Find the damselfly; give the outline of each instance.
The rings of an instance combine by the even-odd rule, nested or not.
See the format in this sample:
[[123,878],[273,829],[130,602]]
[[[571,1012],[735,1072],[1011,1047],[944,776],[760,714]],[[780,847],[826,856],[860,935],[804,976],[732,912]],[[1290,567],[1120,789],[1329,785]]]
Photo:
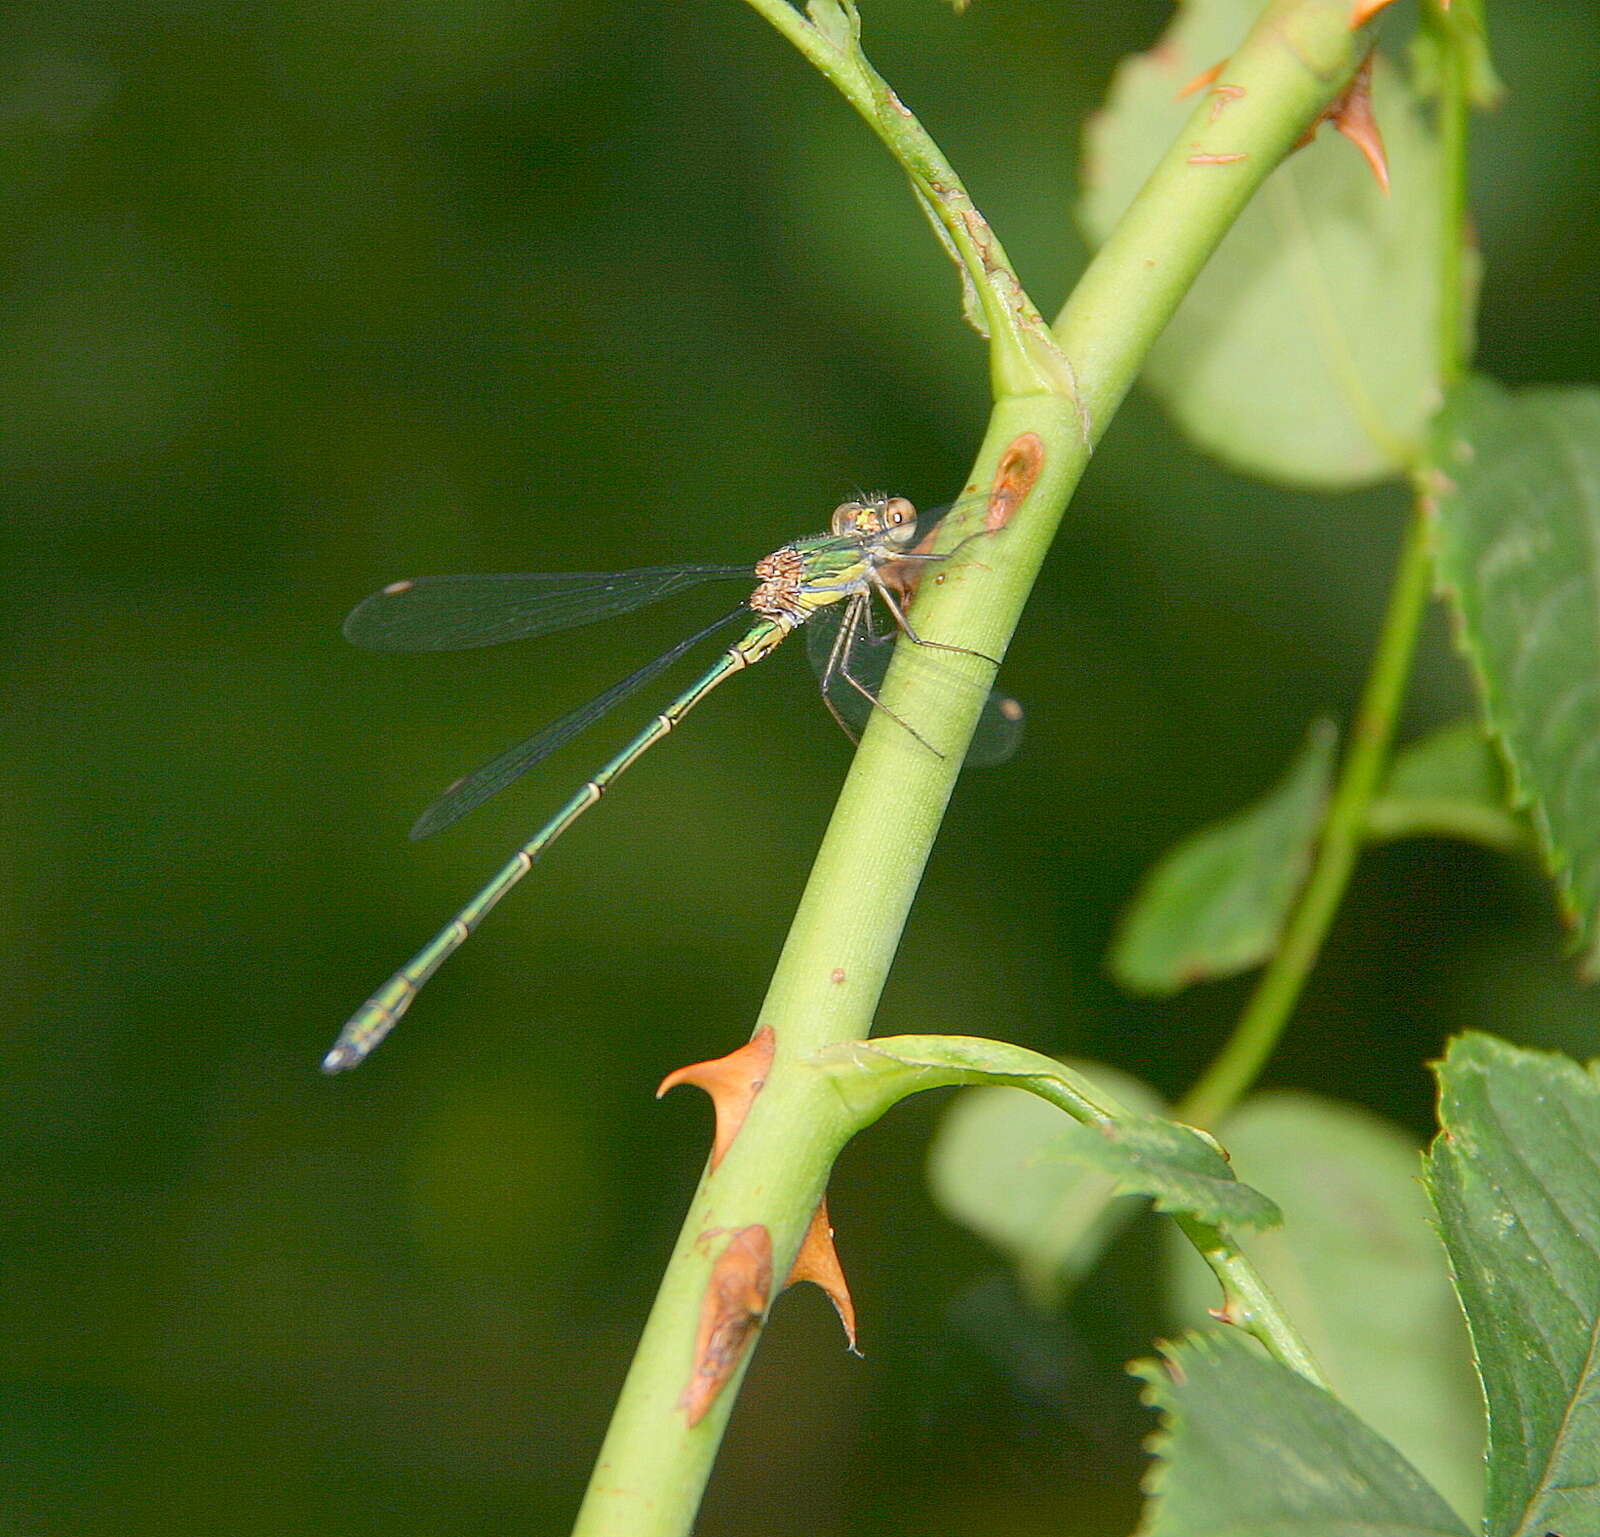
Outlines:
[[[921,519],[905,497],[872,497],[842,503],[832,514],[830,533],[792,542],[748,566],[678,565],[614,573],[438,576],[394,583],[357,605],[344,624],[345,636],[363,647],[391,653],[466,649],[548,634],[636,610],[705,582],[756,578],[751,595],[736,608],[601,694],[452,785],[421,815],[410,836],[422,839],[454,822],[553,753],[717,632],[742,620],[749,628],[704,673],[601,767],[419,953],[355,1012],[322,1062],[328,1073],[356,1066],[384,1039],[427,981],[557,838],[602,797],[610,784],[725,679],[763,659],[797,628],[809,625],[810,651],[828,708],[853,739],[873,711],[895,631],[925,650],[960,651],[921,638],[904,612],[903,599],[921,569],[950,557],[922,549],[945,510]],[[998,762],[1011,753],[1021,732],[1021,710],[1013,700],[989,694],[966,761]],[[873,598],[885,607],[894,627],[882,634],[873,625]],[[936,751],[912,722],[886,711],[927,750]]]

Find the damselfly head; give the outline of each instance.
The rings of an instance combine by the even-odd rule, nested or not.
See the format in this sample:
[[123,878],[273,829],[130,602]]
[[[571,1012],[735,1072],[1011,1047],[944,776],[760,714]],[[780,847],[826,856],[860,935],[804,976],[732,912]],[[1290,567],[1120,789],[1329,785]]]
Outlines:
[[887,542],[896,547],[908,547],[915,541],[918,516],[915,506],[905,497],[872,496],[842,503],[834,511],[831,521],[832,532],[838,536],[887,537]]

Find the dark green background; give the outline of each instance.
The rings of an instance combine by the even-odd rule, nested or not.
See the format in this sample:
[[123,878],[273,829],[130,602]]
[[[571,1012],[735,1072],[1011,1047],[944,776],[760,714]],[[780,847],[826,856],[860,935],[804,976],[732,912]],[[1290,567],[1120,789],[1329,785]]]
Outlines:
[[[407,845],[409,820],[444,782],[672,641],[721,598],[518,649],[406,660],[357,653],[337,628],[355,599],[403,574],[755,558],[865,484],[933,502],[961,484],[985,416],[984,355],[955,318],[955,281],[885,155],[834,96],[737,0],[480,0],[15,0],[0,12],[0,620],[5,643],[0,800],[0,1531],[67,1536],[563,1532],[705,1148],[708,1108],[692,1093],[651,1101],[665,1070],[737,1045],[749,1028],[848,757],[792,655],[731,686],[566,843],[441,977],[369,1068],[332,1082],[315,1065],[347,1011],[426,937],[622,733],[582,746],[436,843]],[[1324,499],[1246,484],[1197,459],[1138,396],[1112,426],[1027,615],[1005,675],[1032,710],[1023,756],[960,787],[880,1016],[883,1029],[981,1032],[1115,1061],[1177,1092],[1213,1051],[1244,990],[1228,983],[1155,1007],[1118,997],[1101,957],[1137,875],[1173,838],[1271,782],[1317,711],[1346,709],[1360,681],[1403,510],[1397,492]],[[1066,1321],[1030,1323],[987,1252],[936,1216],[921,1189],[934,1101],[908,1104],[846,1154],[832,1199],[868,1359],[848,1359],[820,1293],[785,1299],[758,1356],[701,1525],[705,1534],[1116,1532],[1130,1521],[1143,1416],[1120,1366],[1161,1324],[1137,1231]],[[1590,1052],[1596,1003],[1568,980],[1553,905],[1534,872],[1467,849],[1409,845],[1370,857],[1272,1079],[1350,1096],[1423,1130],[1431,1103],[1422,1061],[1464,1025]],[[1048,311],[1084,258],[1070,221],[1075,141],[1117,57],[1154,39],[1166,5],[984,0],[960,22],[932,0],[875,0],[867,9],[873,55],[960,166]],[[1592,378],[1600,337],[1598,33],[1591,0],[1507,0],[1492,16],[1509,101],[1479,128],[1475,193],[1487,263],[1481,361],[1511,381]],[[1417,676],[1410,728],[1456,714],[1467,685],[1436,622]]]

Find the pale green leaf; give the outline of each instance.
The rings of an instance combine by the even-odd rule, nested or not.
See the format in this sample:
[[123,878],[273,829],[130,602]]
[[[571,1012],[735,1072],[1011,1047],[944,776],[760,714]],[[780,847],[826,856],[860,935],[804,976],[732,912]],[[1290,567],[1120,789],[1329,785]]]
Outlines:
[[1397,754],[1379,793],[1368,809],[1367,836],[1383,842],[1410,836],[1438,836],[1458,838],[1506,851],[1521,849],[1529,843],[1525,826],[1510,810],[1504,765],[1476,722],[1464,719],[1446,726],[1408,745]]
[[1478,379],[1453,393],[1438,426],[1434,453],[1440,481],[1435,496],[1439,582],[1455,606],[1458,638],[1479,682],[1486,719],[1510,762],[1516,803],[1525,804],[1592,973],[1600,963],[1600,645],[1600,390],[1544,389],[1515,393]]
[[1147,1397],[1162,1413],[1162,1428],[1151,1444],[1159,1460],[1146,1484],[1151,1495],[1140,1529],[1141,1537],[1466,1537],[1467,1529],[1403,1456],[1327,1392],[1262,1354],[1236,1333],[1219,1332],[1189,1337],[1167,1351],[1165,1361],[1140,1363],[1134,1370],[1149,1384]]
[[[1393,194],[1385,197],[1358,150],[1328,127],[1274,172],[1209,262],[1150,355],[1144,376],[1188,437],[1223,461],[1274,481],[1343,489],[1393,477],[1414,461],[1437,401],[1435,366],[1440,228],[1437,148],[1404,78],[1380,56],[1371,81],[1376,113],[1388,154]],[[1188,0],[1155,48],[1121,64],[1105,106],[1086,135],[1080,218],[1091,241],[1104,239],[1195,108],[1197,98],[1177,99],[1180,88],[1230,55],[1260,14],[1260,0]],[[1226,111],[1228,99],[1212,90],[1211,111]]]
[[[1243,1239],[1242,1247],[1300,1332],[1336,1394],[1374,1430],[1389,1438],[1463,1514],[1474,1515],[1482,1502],[1483,1406],[1472,1366],[1471,1350],[1421,1183],[1419,1149],[1405,1133],[1361,1110],[1307,1094],[1279,1092],[1249,1098],[1218,1128],[1238,1177],[1269,1190],[1285,1212],[1282,1227]],[[1216,1303],[1216,1280],[1187,1243],[1173,1242],[1171,1264],[1180,1321],[1196,1325]]]
[[1335,738],[1331,724],[1318,722],[1285,778],[1266,796],[1233,817],[1191,835],[1169,852],[1150,872],[1125,915],[1109,958],[1112,972],[1124,987],[1137,992],[1168,995],[1195,981],[1234,974],[1261,963],[1272,954],[1310,864],[1332,773]]
[[1489,1537],[1552,1532],[1564,1537],[1600,1535],[1600,1074],[1554,1054],[1520,1050],[1481,1034],[1455,1041],[1439,1070],[1441,1132],[1428,1154],[1428,1181],[1473,1337],[1488,1403],[1490,1448],[1486,1526]]
[[[958,1096],[950,1106],[931,1145],[928,1168],[931,1191],[945,1214],[988,1241],[1011,1260],[1028,1295],[1047,1309],[1091,1269],[1122,1224],[1123,1213],[1111,1205],[1117,1192],[1112,1176],[1064,1162],[1038,1160],[1042,1148],[1060,1138],[1065,1123],[1060,1109],[1032,1095],[996,1088],[978,1088]],[[1071,1063],[1074,1068],[1126,1106],[1142,1113],[1159,1114],[1163,1107],[1158,1094],[1138,1080],[1101,1064]]]

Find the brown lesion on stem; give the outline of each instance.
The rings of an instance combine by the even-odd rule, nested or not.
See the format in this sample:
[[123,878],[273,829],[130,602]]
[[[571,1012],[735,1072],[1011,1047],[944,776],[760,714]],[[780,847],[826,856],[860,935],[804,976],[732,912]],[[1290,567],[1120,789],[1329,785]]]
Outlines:
[[746,1045],[723,1057],[688,1065],[668,1074],[655,1092],[658,1099],[681,1083],[693,1084],[705,1090],[713,1101],[716,1127],[710,1162],[714,1171],[733,1142],[756,1096],[764,1086],[774,1052],[775,1036],[770,1026],[763,1026]]
[[1042,439],[1034,432],[1025,432],[1010,443],[1000,458],[990,490],[984,528],[986,532],[995,532],[1007,525],[1039,477],[1045,463],[1045,449]]
[[693,1368],[679,1401],[691,1428],[703,1418],[738,1367],[766,1313],[771,1296],[772,1274],[772,1246],[769,1230],[760,1223],[735,1230],[714,1263],[705,1291],[695,1343]]
[[[987,497],[982,533],[994,533],[1009,523],[1036,482],[1044,467],[1046,452],[1042,439],[1034,432],[1025,432],[1012,441],[1001,455]],[[880,574],[885,583],[909,599],[914,596],[924,575],[927,563],[921,560],[908,560],[881,569]],[[935,529],[912,553],[928,555],[939,533]],[[969,482],[963,494],[963,502],[969,494],[976,500],[977,487]],[[937,583],[943,581],[946,573],[939,571],[932,578]]]
[[833,1303],[846,1335],[848,1349],[858,1356],[856,1317],[853,1302],[833,1241],[833,1232],[824,1198],[817,1205],[784,1287],[809,1281],[823,1289]]

